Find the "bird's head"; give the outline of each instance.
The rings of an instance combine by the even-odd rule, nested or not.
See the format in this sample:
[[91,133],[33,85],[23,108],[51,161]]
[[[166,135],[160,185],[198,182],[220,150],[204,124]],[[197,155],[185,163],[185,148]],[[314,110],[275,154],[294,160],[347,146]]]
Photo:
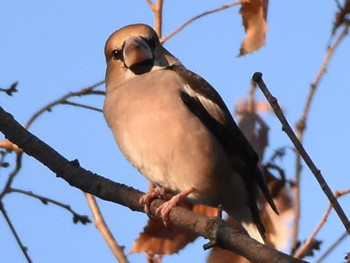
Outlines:
[[156,33],[150,26],[143,24],[134,24],[123,27],[112,34],[108,39],[105,46],[105,53],[107,65],[106,78],[106,85],[117,85],[130,78],[136,75],[140,75],[157,69],[166,67],[179,61],[173,56],[162,46]]

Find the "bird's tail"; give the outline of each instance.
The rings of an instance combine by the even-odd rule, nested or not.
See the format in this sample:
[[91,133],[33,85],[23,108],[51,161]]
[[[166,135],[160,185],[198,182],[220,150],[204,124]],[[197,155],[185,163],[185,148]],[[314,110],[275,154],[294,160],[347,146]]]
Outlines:
[[252,223],[243,222],[241,223],[245,230],[248,232],[249,236],[263,244],[265,244],[264,237],[262,233],[261,234],[258,228],[255,223],[251,222]]

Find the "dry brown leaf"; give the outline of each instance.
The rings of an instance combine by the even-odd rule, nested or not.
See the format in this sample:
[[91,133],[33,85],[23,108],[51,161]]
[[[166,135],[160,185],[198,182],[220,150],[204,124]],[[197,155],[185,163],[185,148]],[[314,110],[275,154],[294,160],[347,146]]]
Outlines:
[[250,0],[250,2],[242,4],[240,11],[242,18],[243,25],[246,33],[246,37],[243,42],[241,46],[239,56],[245,55],[254,51],[262,47],[265,43],[265,35],[267,31],[268,26],[267,25],[267,18],[268,0]]
[[263,158],[264,152],[268,144],[268,131],[269,129],[266,123],[261,119],[259,115],[245,111],[246,112],[242,111],[239,116],[238,123],[239,128],[240,128],[258,155],[260,160],[264,159]]
[[[162,221],[153,219],[149,219],[146,226],[143,231],[135,241],[131,251],[131,253],[139,253],[144,252],[150,255],[167,255],[171,254],[176,253],[183,248],[189,243],[193,242],[197,237],[197,235],[174,226],[168,227],[165,226]],[[191,209],[194,213],[209,216],[216,216],[217,212],[217,208],[200,205],[193,205]]]
[[164,225],[162,221],[153,219],[149,219],[146,226],[140,236],[136,239],[132,248],[131,253],[139,253],[144,252],[151,255],[165,255],[175,253],[177,252],[189,243],[194,241],[198,237],[194,234],[183,230],[173,226],[171,228]]
[[264,225],[266,229],[267,238],[272,245],[277,248],[281,250],[286,248],[288,244],[288,239],[290,235],[290,228],[288,227],[293,218],[293,212],[292,208],[293,204],[292,199],[292,190],[290,186],[286,183],[284,178],[279,179],[274,176],[270,173],[264,173],[265,175],[269,190],[274,201],[278,209],[280,214],[277,216],[267,202],[264,202],[263,209],[261,213],[261,217]]
[[[270,104],[267,101],[263,100],[256,100],[254,101],[254,105],[253,107],[256,113],[262,114],[267,113],[272,113],[273,111]],[[241,99],[238,99],[235,105],[235,111],[238,115],[239,114],[243,112],[248,112],[250,111],[249,106],[249,104],[247,100],[243,98],[239,98]]]

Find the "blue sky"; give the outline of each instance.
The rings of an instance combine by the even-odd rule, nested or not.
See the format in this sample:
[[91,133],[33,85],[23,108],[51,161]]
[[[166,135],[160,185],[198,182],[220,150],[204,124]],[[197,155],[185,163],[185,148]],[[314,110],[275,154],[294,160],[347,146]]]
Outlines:
[[[0,105],[10,112],[23,124],[40,108],[70,91],[78,90],[104,79],[105,63],[103,51],[105,41],[112,32],[127,24],[139,22],[153,25],[153,15],[145,1],[62,1],[56,2],[35,0],[28,4],[15,0],[1,2],[0,45],[0,87],[5,88],[15,81],[19,81],[18,92],[11,98],[0,92]],[[270,1],[266,46],[256,53],[240,58],[236,58],[244,33],[237,7],[209,16],[190,25],[166,43],[166,47],[182,61],[187,67],[203,76],[219,91],[229,108],[233,110],[235,101],[248,93],[251,75],[256,71],[261,71],[268,86],[286,110],[286,115],[292,126],[299,119],[310,85],[318,71],[324,56],[329,37],[336,8],[335,1],[287,1]],[[349,38],[345,40],[337,51],[318,90],[311,110],[305,138],[305,146],[334,191],[349,188],[349,168],[350,142],[348,136],[350,132],[348,99],[350,95],[350,81],[346,74],[350,67]],[[18,194],[10,194],[3,200],[6,208],[30,255],[34,262],[114,262],[113,257],[93,224],[87,226],[73,225],[70,213],[51,205],[45,206],[38,201]],[[68,106],[58,106],[50,113],[43,114],[33,125],[30,130],[69,159],[78,159],[83,167],[116,181],[130,185],[145,191],[148,187],[144,178],[127,163],[120,153],[104,120],[102,114]],[[46,167],[25,155],[21,173],[15,178],[14,187],[34,192],[71,205],[79,214],[90,214],[82,193],[54,175]],[[126,208],[99,200],[103,212],[110,227],[119,243],[126,246],[126,251],[130,250],[133,240],[141,230],[147,218],[144,214],[131,212]],[[315,179],[305,166],[302,181],[302,216],[300,238],[304,239],[309,236],[323,214],[328,204]],[[227,4],[227,1],[165,1],[163,33],[167,34],[188,19],[199,13]],[[0,217],[0,253],[2,262],[26,262],[2,217]],[[280,146],[291,145],[274,115],[268,114],[263,116],[270,127],[270,143],[267,156]],[[194,245],[190,245],[178,255],[165,258],[164,262],[175,262],[198,258],[198,262],[204,262],[207,252],[202,252],[201,245],[206,241],[199,239]],[[341,224],[333,212],[319,237],[327,248],[344,231]],[[348,238],[325,262],[341,262],[343,255],[350,249]],[[75,101],[102,108],[103,100],[101,96],[76,99]],[[294,157],[291,151],[281,164],[286,169],[288,177],[294,173]],[[130,262],[145,262],[143,255],[130,255]],[[343,197],[340,202],[349,215],[349,197]],[[8,170],[0,169],[0,184],[7,176]]]

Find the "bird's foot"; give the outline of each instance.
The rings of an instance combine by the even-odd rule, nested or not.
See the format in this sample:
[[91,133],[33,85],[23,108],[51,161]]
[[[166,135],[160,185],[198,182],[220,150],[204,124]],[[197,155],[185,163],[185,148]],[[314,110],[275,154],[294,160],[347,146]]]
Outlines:
[[149,191],[140,198],[139,203],[144,206],[144,209],[145,213],[149,214],[151,201],[155,198],[161,197],[161,198],[165,196],[165,188],[160,187],[156,187],[149,190]]
[[187,196],[195,191],[195,187],[191,187],[175,195],[169,200],[167,201],[159,207],[158,207],[156,211],[156,215],[159,215],[162,219],[164,224],[167,225],[169,220],[169,215],[172,209],[187,197]]

